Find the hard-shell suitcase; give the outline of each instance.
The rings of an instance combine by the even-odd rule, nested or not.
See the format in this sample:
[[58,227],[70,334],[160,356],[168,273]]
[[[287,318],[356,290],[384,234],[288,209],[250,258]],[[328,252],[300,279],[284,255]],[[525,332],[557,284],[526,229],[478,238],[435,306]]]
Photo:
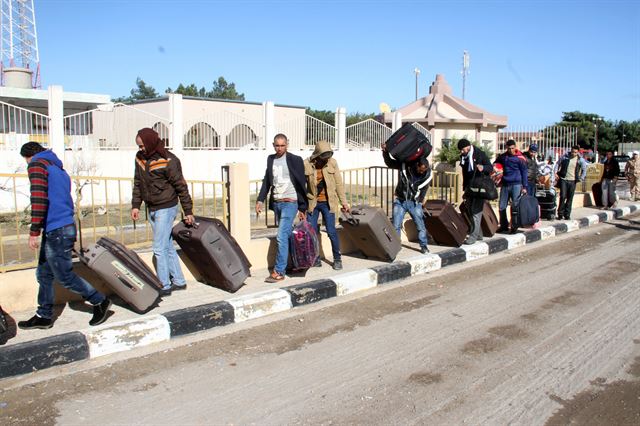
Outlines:
[[159,291],[162,287],[161,283],[153,272],[136,253],[118,242],[106,237],[102,237],[96,243],[79,255],[81,261],[100,276],[114,292],[137,311],[141,313],[146,311],[155,304],[159,297]]
[[521,196],[518,207],[519,221],[520,226],[531,226],[538,222],[540,218],[540,209],[538,201],[533,195],[526,194]]
[[319,254],[319,248],[318,237],[316,232],[308,221],[303,220],[294,226],[290,238],[290,242],[289,246],[291,258],[293,265],[293,270],[298,271],[307,269],[313,266],[318,258]]
[[190,262],[188,266],[195,269],[194,277],[199,280],[209,285],[231,292],[236,292],[250,275],[251,264],[239,245],[219,219],[195,216],[195,224],[191,226],[181,222],[174,226],[171,234]]
[[463,242],[468,234],[469,228],[465,220],[452,204],[444,200],[428,200],[425,206],[425,221],[428,232],[437,244],[446,246],[459,247]]
[[[499,227],[499,222],[491,205],[487,200],[484,200],[483,205],[483,209],[481,223],[482,236],[487,237],[492,237],[497,231]],[[468,209],[467,205],[465,201],[463,201],[459,208],[462,214],[470,229],[472,225],[471,220],[471,215]]]
[[[602,186],[601,182],[597,182],[592,185],[592,192],[594,200],[596,206],[601,207],[603,207],[602,198]],[[607,207],[611,207],[614,204],[615,200],[610,200],[609,198]]]
[[549,189],[545,189],[545,186],[539,185],[536,191],[535,195],[540,207],[540,213],[541,219],[550,220],[555,220],[555,214],[557,209],[555,192]]
[[401,241],[395,229],[382,209],[366,205],[352,207],[350,213],[342,213],[340,220],[343,228],[357,247],[365,256],[370,257],[378,258],[389,261],[393,261],[401,248]]
[[427,136],[420,132],[410,123],[405,123],[402,127],[392,134],[386,142],[386,148],[389,154],[392,158],[402,162],[411,162],[416,160],[422,156],[427,156],[431,153],[432,147]]

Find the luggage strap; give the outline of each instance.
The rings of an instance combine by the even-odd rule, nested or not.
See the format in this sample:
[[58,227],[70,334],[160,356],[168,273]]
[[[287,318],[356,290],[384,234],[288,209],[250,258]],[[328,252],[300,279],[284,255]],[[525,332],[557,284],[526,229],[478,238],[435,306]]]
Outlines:
[[359,214],[359,210],[355,209],[351,209],[351,212],[341,211],[341,215],[340,219],[347,222],[352,225],[355,226],[359,225],[360,220],[355,217],[354,216]]

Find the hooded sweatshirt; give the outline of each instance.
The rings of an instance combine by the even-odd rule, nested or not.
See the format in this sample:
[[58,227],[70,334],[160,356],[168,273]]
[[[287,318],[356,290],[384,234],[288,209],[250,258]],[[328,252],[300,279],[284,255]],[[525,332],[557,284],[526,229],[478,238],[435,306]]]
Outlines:
[[64,169],[61,161],[50,149],[37,154],[32,157],[27,169],[30,182],[31,204],[31,219],[30,236],[39,236],[43,227],[46,233],[67,225],[74,224],[74,208],[72,199],[70,194],[71,188],[70,178]]
[[[312,213],[316,206],[318,201],[323,201],[328,202],[330,211],[334,213],[338,212],[342,204],[347,204],[342,177],[336,160],[332,156],[323,165],[318,157],[322,154],[328,152],[333,153],[330,144],[325,141],[318,141],[314,151],[310,157],[304,161],[304,167],[307,184],[307,189],[308,211]],[[322,166],[319,170],[317,166]]]

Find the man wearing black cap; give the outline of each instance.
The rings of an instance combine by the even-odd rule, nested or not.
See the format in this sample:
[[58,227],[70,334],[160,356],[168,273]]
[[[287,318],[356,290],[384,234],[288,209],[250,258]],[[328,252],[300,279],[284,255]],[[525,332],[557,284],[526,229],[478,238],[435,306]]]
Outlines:
[[428,235],[425,222],[423,209],[426,202],[426,194],[432,178],[429,162],[426,156],[423,156],[414,162],[410,163],[405,163],[392,159],[386,149],[386,145],[382,143],[382,152],[385,163],[389,168],[400,170],[399,177],[399,181],[395,189],[395,199],[393,203],[393,223],[399,236],[400,235],[404,218],[408,212],[416,226],[418,233],[418,239],[420,246],[420,250],[423,254],[428,252],[427,244],[428,240]]
[[[460,151],[460,164],[462,169],[463,185],[463,193],[466,194],[466,190],[471,181],[476,174],[480,174],[491,175],[493,168],[489,159],[483,151],[473,146],[468,140],[463,138],[458,141],[458,148]],[[469,245],[474,243],[478,240],[482,240],[481,223],[484,201],[482,198],[465,195],[469,211],[472,217],[472,228],[470,233],[464,243]]]

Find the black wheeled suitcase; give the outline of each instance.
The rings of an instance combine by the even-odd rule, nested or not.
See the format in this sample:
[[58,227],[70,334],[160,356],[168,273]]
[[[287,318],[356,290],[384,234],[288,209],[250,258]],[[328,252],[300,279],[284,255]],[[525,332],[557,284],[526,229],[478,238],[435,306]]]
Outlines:
[[540,207],[538,201],[535,196],[527,194],[521,196],[518,207],[519,219],[520,226],[532,226],[540,220]]
[[107,237],[102,237],[92,246],[80,254],[81,261],[100,276],[114,292],[139,313],[145,312],[157,302],[162,285],[155,274],[137,254],[120,243]]
[[[603,198],[602,193],[602,184],[601,182],[597,182],[592,185],[592,192],[594,200],[596,206],[601,207],[603,207],[602,198]],[[605,207],[610,207],[614,204],[615,200],[608,199],[608,205]]]
[[352,207],[350,213],[342,213],[340,220],[343,228],[360,251],[367,257],[377,258],[389,261],[393,261],[397,255],[401,248],[401,240],[391,222],[382,209],[365,205]]
[[[484,200],[483,205],[483,212],[482,216],[481,223],[482,236],[487,237],[492,237],[497,231],[499,227],[499,222],[491,205],[488,200]],[[465,201],[463,201],[459,208],[470,230],[472,225],[471,221],[472,221],[470,213],[468,209]]]
[[425,206],[425,221],[428,232],[437,244],[446,246],[459,247],[464,241],[470,228],[460,213],[455,209],[454,205],[444,200],[428,200]]
[[540,215],[541,219],[550,220],[554,220],[557,208],[555,192],[553,190],[545,189],[544,186],[538,186],[536,190],[535,196],[538,201],[540,208]]
[[219,219],[195,216],[195,224],[191,226],[181,222],[174,226],[172,233],[173,238],[178,244],[191,264],[186,266],[195,269],[193,274],[198,280],[215,287],[231,292],[237,291],[250,275],[251,264],[239,245]]
[[402,127],[392,134],[385,143],[387,151],[393,159],[403,162],[412,162],[423,156],[427,156],[431,153],[432,147],[427,137],[419,131],[410,123],[405,123]]

